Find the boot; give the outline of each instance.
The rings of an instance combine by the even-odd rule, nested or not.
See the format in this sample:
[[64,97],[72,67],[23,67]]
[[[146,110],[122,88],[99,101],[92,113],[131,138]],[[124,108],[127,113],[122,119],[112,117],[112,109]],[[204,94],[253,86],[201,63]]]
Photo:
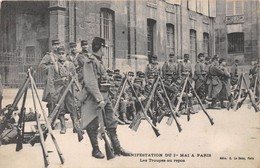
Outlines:
[[222,101],[219,103],[221,104],[221,108],[227,108],[224,104],[224,102]]
[[65,118],[64,115],[60,115],[59,120],[60,118],[60,123],[61,127],[60,134],[65,134],[66,132]]
[[108,130],[108,133],[111,140],[112,145],[114,150],[114,154],[116,155],[129,156],[132,154],[129,152],[128,152],[122,148],[118,139],[117,132],[116,133],[116,128],[112,128]]
[[93,150],[92,151],[92,156],[98,159],[102,159],[106,156],[100,151],[98,144],[98,140],[97,137],[98,133],[97,128],[87,128],[87,133],[89,137]]
[[131,122],[127,119],[126,114],[127,113],[122,113],[122,121],[126,123],[124,124],[130,124]]

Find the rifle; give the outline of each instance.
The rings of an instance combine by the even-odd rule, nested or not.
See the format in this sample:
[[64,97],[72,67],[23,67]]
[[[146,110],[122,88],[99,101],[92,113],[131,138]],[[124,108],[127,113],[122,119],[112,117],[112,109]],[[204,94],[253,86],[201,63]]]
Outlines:
[[97,112],[98,110],[98,115],[99,119],[100,127],[99,131],[101,136],[100,137],[101,141],[103,139],[105,143],[105,148],[107,160],[113,159],[115,157],[112,146],[111,145],[108,139],[110,138],[107,137],[107,133],[105,129],[105,124],[103,123],[105,123],[103,115],[103,108],[98,107]]
[[191,88],[193,93],[197,99],[204,113],[205,113],[209,120],[212,126],[213,124],[214,126],[213,118],[210,117],[202,103],[200,99],[192,85],[190,81],[188,81],[188,83],[190,87]]
[[114,111],[118,111],[117,110],[119,106],[120,99],[122,95],[124,92],[127,82],[126,78],[126,76],[122,82],[121,81],[121,86],[119,88],[115,98],[116,98],[117,101],[116,102],[115,106],[113,108]]
[[26,88],[24,95],[22,104],[19,116],[19,119],[17,127],[18,129],[17,140],[16,147],[16,151],[20,151],[23,147],[23,138],[24,134],[25,122],[24,120],[26,108],[25,107],[26,98],[27,94],[28,88]]
[[167,94],[166,90],[162,81],[160,77],[158,77],[161,84],[161,86],[163,90],[167,101],[166,101],[170,109],[171,115],[171,116],[175,121],[179,132],[183,131],[182,130],[181,126],[178,121],[173,111],[172,105],[170,100]]
[[[189,73],[188,73],[185,79],[182,89],[180,96],[179,96],[177,104],[174,111],[177,113],[178,113],[179,108],[182,101],[182,98],[187,84],[189,77]],[[173,119],[174,119],[172,115],[168,118],[167,123],[169,125],[171,125],[173,121]]]
[[[131,83],[127,78],[128,83],[131,88],[132,92],[133,92],[136,99],[140,105],[142,110],[143,115],[147,121],[152,127],[153,130],[157,137],[161,135],[160,134],[158,128],[152,123],[147,114],[148,109],[150,113],[152,113],[150,109],[149,109],[151,102],[152,99],[155,93],[159,80],[159,78],[157,78],[155,82],[153,84],[152,91],[150,92],[150,96],[146,104],[145,109],[143,106],[140,100],[139,100],[137,95]],[[142,119],[141,114],[140,115],[136,115],[136,120],[135,118],[129,126],[129,128],[135,131],[137,131],[138,128],[140,124]]]
[[[51,126],[42,105],[41,100],[38,94],[36,84],[29,70],[29,76],[31,84],[32,97],[33,99],[34,108],[36,115],[36,120],[39,131],[39,136],[41,140],[41,145],[43,150],[44,158],[46,154],[45,153],[44,140],[43,140],[44,138],[42,130],[39,126],[40,126],[39,122],[37,121],[38,117],[37,119],[38,116],[36,107],[35,96],[34,94],[36,94],[36,97],[40,106],[41,110],[45,120],[47,128],[47,132],[50,134],[56,149],[60,159],[61,163],[64,164],[64,159],[63,155],[60,150],[57,142],[55,137],[54,136],[52,132]],[[46,160],[45,163],[47,163]]]
[[255,98],[254,100],[254,96],[252,92],[249,88],[244,77],[243,76],[243,80],[245,84],[246,88],[248,92],[251,103],[255,110],[255,112],[259,112],[260,110],[256,103]]
[[27,74],[27,77],[22,86],[18,91],[14,100],[12,104],[12,105],[6,107],[6,108],[8,111],[8,112],[4,114],[4,119],[2,125],[1,123],[0,131],[0,135],[1,135],[7,126],[9,121],[11,118],[14,111],[17,110],[17,105],[19,102],[23,94],[27,88],[30,80],[29,81],[29,77]]
[[[76,116],[74,123],[74,128],[76,128],[78,139],[79,143],[82,139],[84,139],[82,131],[80,128],[79,122],[79,118],[78,114],[79,115],[77,111],[76,112],[77,105],[75,104],[73,108],[73,113],[77,115]],[[71,84],[72,93],[73,99],[74,97],[74,103],[75,101],[75,96],[73,87]],[[74,78],[73,80],[76,82]]]
[[244,76],[244,74],[241,74],[240,78],[240,82],[238,96],[237,100],[235,104],[234,108],[235,112],[238,108],[239,103],[241,99],[242,83]]

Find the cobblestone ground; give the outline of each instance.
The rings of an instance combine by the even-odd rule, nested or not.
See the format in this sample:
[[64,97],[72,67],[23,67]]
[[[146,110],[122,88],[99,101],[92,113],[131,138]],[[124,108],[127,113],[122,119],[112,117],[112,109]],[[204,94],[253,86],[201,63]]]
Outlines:
[[[68,128],[65,135],[59,134],[59,129],[53,131],[65,158],[65,164],[61,165],[54,146],[50,137],[47,138],[46,145],[49,152],[50,168],[60,168],[113,167],[142,167],[162,167],[208,168],[212,167],[217,168],[229,167],[236,168],[260,168],[260,113],[256,113],[245,104],[238,111],[216,110],[208,110],[208,112],[214,120],[215,124],[211,126],[205,114],[201,111],[197,114],[191,116],[191,119],[188,123],[185,115],[178,119],[182,126],[182,132],[178,133],[175,123],[170,126],[166,125],[167,118],[165,118],[158,127],[161,133],[161,137],[156,137],[147,122],[143,120],[137,132],[132,131],[126,126],[118,126],[118,133],[122,146],[136,155],[130,157],[124,157],[120,156],[108,161],[105,159],[99,160],[91,157],[91,146],[86,133],[82,142],[77,142],[77,135],[72,133],[72,127]],[[33,147],[28,144],[24,144],[22,150],[18,152],[15,151],[15,144],[0,146],[0,168],[26,168],[30,167],[35,168],[39,168],[44,167],[41,148],[40,144],[37,144]],[[9,90],[5,92],[4,105],[12,102],[17,90]],[[32,107],[32,101],[29,94],[27,106]],[[101,150],[105,153],[103,141],[99,141]],[[70,120],[66,122],[69,126]]]

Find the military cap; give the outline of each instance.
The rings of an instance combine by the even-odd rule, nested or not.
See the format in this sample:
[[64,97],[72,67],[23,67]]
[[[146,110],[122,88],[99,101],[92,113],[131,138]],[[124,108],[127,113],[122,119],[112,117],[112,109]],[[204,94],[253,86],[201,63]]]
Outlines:
[[224,58],[220,58],[219,60],[219,64],[222,64],[220,63],[225,62],[225,59]]
[[184,54],[184,58],[189,58],[189,54]]
[[172,51],[169,55],[170,58],[173,58],[175,55]]
[[198,56],[198,58],[204,57],[204,53],[199,53]]
[[106,46],[105,43],[105,39],[99,37],[95,37],[92,42],[92,49],[94,52],[98,51],[101,47],[105,47]]
[[214,55],[212,59],[212,61],[218,60],[219,59],[218,55]]
[[149,73],[148,75],[147,73],[147,78],[150,79],[154,79],[154,74],[153,73]]
[[152,55],[151,58],[155,60],[157,59],[157,55]]
[[166,72],[166,77],[172,77],[173,73],[171,72]]
[[136,74],[136,76],[139,76],[140,73],[142,73],[142,71],[137,71]]
[[59,52],[63,52],[61,51],[65,52],[65,47],[63,46],[59,46],[57,51]]
[[239,63],[239,60],[237,59],[235,59],[235,63]]
[[87,40],[82,40],[81,42],[81,46],[85,45],[89,45],[88,44]]
[[206,62],[207,61],[210,61],[212,59],[210,58],[212,57],[209,56],[205,57]]
[[118,74],[119,75],[115,75],[114,78],[115,81],[121,81],[122,80],[122,76]]
[[60,41],[57,39],[53,40],[52,41],[52,45],[60,44]]
[[70,48],[76,47],[78,45],[74,42],[70,42],[69,44]]
[[120,72],[120,70],[119,69],[116,69],[115,68],[114,73],[119,74]]
[[109,69],[106,70],[108,71],[106,71],[108,75],[112,75],[113,73],[113,71]]
[[142,72],[140,73],[139,73],[138,77],[141,78],[145,78],[145,74]]
[[128,73],[129,76],[134,76],[134,72],[130,71]]
[[134,81],[134,83],[142,82],[142,79],[138,78],[135,78]]

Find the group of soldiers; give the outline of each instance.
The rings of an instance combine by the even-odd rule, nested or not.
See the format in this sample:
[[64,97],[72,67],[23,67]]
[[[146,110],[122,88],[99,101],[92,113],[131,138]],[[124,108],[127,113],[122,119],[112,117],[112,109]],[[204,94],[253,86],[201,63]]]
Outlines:
[[[67,55],[64,46],[61,46],[59,40],[53,40],[51,51],[44,56],[39,66],[46,73],[46,83],[42,100],[46,102],[49,114],[51,114],[65,90],[68,83],[72,77],[77,79],[78,85],[81,88],[72,87],[66,95],[64,101],[59,106],[59,117],[61,128],[60,133],[65,135],[66,131],[65,119],[64,114],[69,113],[74,126],[78,119],[82,130],[86,130],[93,148],[92,152],[92,156],[96,158],[104,158],[104,154],[99,149],[97,138],[98,134],[99,122],[97,111],[98,107],[104,110],[105,125],[113,146],[115,154],[127,156],[131,154],[122,148],[119,142],[116,129],[118,124],[129,124],[133,121],[140,109],[140,101],[144,106],[150,95],[155,80],[159,77],[162,79],[166,92],[161,89],[157,90],[151,105],[151,110],[159,114],[168,114],[169,109],[166,105],[165,98],[167,95],[171,101],[173,108],[181,100],[181,104],[175,114],[179,117],[186,114],[188,109],[190,114],[195,114],[197,111],[193,109],[194,101],[193,103],[194,91],[189,87],[194,87],[202,103],[206,104],[211,101],[209,108],[216,109],[225,108],[224,101],[232,98],[231,90],[237,85],[239,75],[238,72],[238,61],[236,60],[229,73],[226,66],[226,60],[215,55],[214,57],[206,57],[202,52],[198,56],[198,61],[195,65],[195,69],[193,74],[191,61],[189,59],[189,54],[184,54],[184,59],[178,62],[175,53],[170,53],[167,61],[160,67],[156,55],[152,55],[144,71],[138,71],[135,73],[131,71],[126,74],[122,75],[119,69],[112,70],[108,69],[103,65],[102,58],[104,54],[105,40],[96,36],[92,42],[92,52],[86,39],[81,41],[81,52],[77,52],[77,46],[75,42],[70,42],[70,49]],[[257,64],[249,71],[252,77],[250,86],[252,87],[255,82],[258,71],[259,64]],[[130,86],[122,87],[124,79],[128,78],[136,93],[134,94]],[[73,127],[73,132],[77,132],[77,128]],[[186,85],[187,81],[193,85]],[[220,101],[220,107],[216,104]],[[78,94],[73,93],[78,91]],[[181,90],[184,91],[182,95]]]

